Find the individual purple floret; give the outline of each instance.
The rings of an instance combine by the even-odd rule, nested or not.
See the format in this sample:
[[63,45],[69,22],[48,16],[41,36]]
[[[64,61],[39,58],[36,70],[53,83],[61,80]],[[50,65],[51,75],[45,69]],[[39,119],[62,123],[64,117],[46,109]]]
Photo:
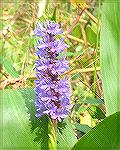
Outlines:
[[59,40],[54,36],[63,32],[60,28],[60,24],[53,22],[55,21],[46,21],[44,25],[38,23],[37,27],[34,32],[36,36],[40,37],[36,46],[37,50],[35,54],[38,56],[38,60],[35,62],[36,66],[36,74],[37,80],[35,80],[36,85],[35,90],[35,94],[36,96],[35,101],[35,105],[37,109],[37,112],[36,117],[40,117],[45,114],[49,115],[52,119],[57,119],[59,122],[63,118],[67,117],[70,111],[70,106],[71,108],[70,101],[70,96],[69,85],[66,77],[62,79],[60,77],[65,71],[69,69],[68,62],[66,59],[65,53],[61,58],[59,58],[59,54],[64,51],[64,49],[68,47],[64,42],[64,39]]

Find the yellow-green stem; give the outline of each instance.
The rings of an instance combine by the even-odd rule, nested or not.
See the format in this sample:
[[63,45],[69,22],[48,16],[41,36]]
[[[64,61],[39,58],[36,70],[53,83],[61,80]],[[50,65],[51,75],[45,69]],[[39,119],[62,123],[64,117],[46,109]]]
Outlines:
[[57,150],[57,120],[56,119],[52,119],[51,133],[49,135],[50,140],[49,141],[49,150]]

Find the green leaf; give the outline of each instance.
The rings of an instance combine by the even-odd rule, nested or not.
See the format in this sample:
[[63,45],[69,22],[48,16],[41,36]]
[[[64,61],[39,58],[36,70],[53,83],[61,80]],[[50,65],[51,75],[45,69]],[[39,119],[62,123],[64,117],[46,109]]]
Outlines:
[[[0,30],[3,30],[4,26],[5,26],[5,22],[4,22],[0,20]],[[1,11],[0,10],[0,12],[1,12]]]
[[86,133],[91,130],[91,129],[92,128],[87,125],[76,123],[75,126],[77,130],[82,132]]
[[74,37],[80,38],[82,34],[81,31],[80,25],[78,24],[76,24],[71,33],[71,35],[76,36]]
[[103,4],[102,25],[101,36],[101,49],[100,47],[101,53],[101,68],[103,87],[104,97],[106,108],[107,115],[113,114],[114,113],[118,111],[120,111],[120,37],[120,16],[118,12],[120,12],[120,3],[118,2],[113,1],[112,3],[108,1],[105,1],[107,2]]
[[58,150],[65,149],[70,150],[74,145],[77,141],[77,139],[75,135],[71,124],[68,120],[69,119],[64,119],[64,121],[63,122],[58,124],[59,129],[58,132]]
[[35,117],[36,111],[36,109],[34,103],[34,90],[32,89],[17,90],[13,90],[9,89],[11,90],[5,90],[0,92],[1,100],[3,100],[1,103],[1,114],[0,118],[2,118],[2,124],[0,127],[0,135],[2,135],[1,143],[3,149],[5,148],[6,150],[11,148],[12,149],[16,149],[14,148],[21,149],[37,149],[39,146],[39,149],[49,149],[49,140],[50,140],[49,136],[51,133],[51,125],[50,120],[47,116],[43,116],[43,117],[39,119]]
[[18,78],[19,77],[19,73],[16,71],[11,62],[12,61],[4,60],[3,65],[6,71],[13,77]]
[[105,114],[103,112],[98,106],[89,106],[87,109],[89,113],[92,117],[92,118],[96,119],[96,118],[100,120],[100,119],[104,119],[105,118]]
[[116,113],[106,118],[100,123],[95,127],[92,129],[79,140],[72,149],[73,150],[119,150],[120,148],[120,133],[119,129],[120,123],[120,112],[119,112],[117,113]]
[[75,55],[75,53],[73,52],[66,52],[66,56],[70,57]]
[[93,104],[97,105],[104,104],[104,102],[103,101],[99,99],[91,98],[92,99],[87,99],[80,102],[83,103],[92,104],[95,105]]
[[88,27],[87,25],[86,32],[87,38],[89,43],[94,44],[96,41],[96,34],[89,25]]
[[83,105],[81,105],[78,110],[78,116],[80,113],[84,113],[87,109],[88,108]]
[[56,12],[57,8],[55,7],[53,15],[51,19],[52,20],[56,21],[56,14],[57,10]]

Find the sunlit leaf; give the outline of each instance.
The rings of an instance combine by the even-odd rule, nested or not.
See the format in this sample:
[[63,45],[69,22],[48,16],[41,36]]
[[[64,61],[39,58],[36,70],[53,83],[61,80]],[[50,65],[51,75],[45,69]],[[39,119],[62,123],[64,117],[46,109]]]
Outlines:
[[96,41],[96,34],[89,25],[86,29],[86,33],[87,37],[89,43],[94,44]]
[[16,71],[11,62],[12,61],[5,60],[3,63],[3,65],[6,71],[7,72],[13,77],[18,78],[19,77],[19,73]]
[[78,24],[76,24],[76,25],[73,29],[71,33],[71,35],[76,36],[74,37],[80,38],[82,34],[81,31],[80,25]]
[[49,118],[46,116],[41,117],[43,118],[38,119],[35,117],[36,109],[34,103],[34,90],[32,89],[25,89],[21,90],[5,90],[0,92],[2,102],[1,103],[1,112],[2,124],[0,127],[2,138],[0,141],[2,142],[2,148],[8,149],[12,148],[13,150],[14,148],[21,149],[35,149],[39,147],[39,149],[49,149],[49,148],[50,134],[52,137],[51,130],[51,124]]
[[109,115],[118,111],[120,111],[120,31],[119,33],[120,27],[120,17],[118,12],[120,12],[120,3],[118,2],[113,1],[112,3],[107,1],[103,4],[102,21],[101,41],[101,64],[102,80],[103,84],[104,98],[106,107],[107,115]]

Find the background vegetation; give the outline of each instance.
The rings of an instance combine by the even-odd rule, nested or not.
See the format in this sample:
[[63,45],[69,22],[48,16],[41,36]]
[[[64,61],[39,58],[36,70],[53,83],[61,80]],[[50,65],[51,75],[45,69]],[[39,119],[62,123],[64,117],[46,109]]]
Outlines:
[[[78,140],[81,139],[80,143],[73,148],[76,149],[81,146],[81,150],[84,147],[99,146],[101,142],[105,148],[106,142],[111,149],[111,142],[112,144],[112,148],[116,147],[116,142],[112,141],[116,135],[109,135],[111,139],[107,140],[107,138],[102,141],[102,137],[104,137],[112,130],[110,133],[116,133],[118,122],[117,126],[116,124],[118,115],[116,114],[110,118],[105,117],[119,111],[120,111],[120,107],[118,99],[120,98],[119,91],[120,91],[119,66],[118,68],[120,54],[118,51],[120,41],[118,40],[119,34],[119,26],[120,24],[118,12],[120,8],[119,2],[113,2],[105,3],[102,1],[86,1],[86,3],[77,3],[72,0],[63,0],[59,1],[51,0],[37,0],[9,1],[5,0],[0,2],[1,8],[0,26],[1,38],[1,42],[0,44],[2,48],[0,58],[1,63],[0,70],[1,84],[0,88],[3,101],[2,107],[3,123],[3,147],[29,147],[31,148],[38,147],[37,142],[42,149],[52,147],[55,141],[54,130],[50,129],[50,120],[46,116],[40,119],[36,119],[34,115],[36,111],[34,107],[34,94],[33,87],[34,89],[35,69],[34,62],[36,58],[34,54],[35,51],[36,39],[33,32],[38,21],[43,22],[50,19],[54,20],[60,24],[64,32],[60,37],[66,37],[65,42],[70,46],[66,51],[67,59],[69,62],[70,69],[64,74],[69,76],[69,81],[71,88],[72,96],[71,101],[73,105],[69,118],[58,124],[58,150],[62,147],[72,148]],[[82,13],[78,22],[73,26],[74,22],[85,7],[88,7]],[[69,34],[68,32],[72,25],[73,28]],[[93,141],[98,137],[97,144]],[[13,139],[18,139],[17,144]],[[100,130],[102,134],[99,139]],[[95,130],[90,130],[95,126]],[[87,133],[88,132],[87,136],[82,136]],[[117,144],[120,143],[118,139]]]

